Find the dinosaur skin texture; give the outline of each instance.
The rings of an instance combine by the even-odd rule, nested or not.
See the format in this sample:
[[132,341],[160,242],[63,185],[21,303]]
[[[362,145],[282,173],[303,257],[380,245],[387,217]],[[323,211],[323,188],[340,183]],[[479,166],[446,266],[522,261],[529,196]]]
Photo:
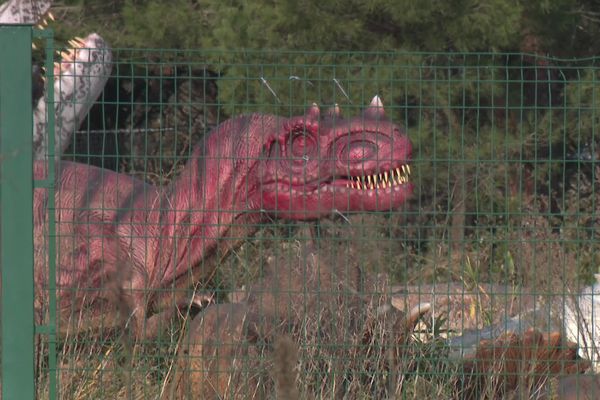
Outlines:
[[[361,116],[345,119],[335,112],[322,118],[316,105],[311,106],[305,115],[288,118],[262,114],[253,114],[230,119],[215,128],[195,150],[179,177],[166,187],[151,186],[130,176],[81,164],[66,162],[58,163],[55,188],[57,244],[57,294],[61,316],[103,314],[103,307],[110,303],[127,304],[127,319],[135,318],[136,328],[152,315],[162,312],[166,304],[189,304],[189,297],[174,299],[175,288],[185,288],[209,278],[214,270],[202,261],[217,250],[228,250],[256,231],[258,224],[268,218],[310,220],[328,216],[335,212],[390,210],[403,204],[412,191],[412,184],[408,182],[411,145],[403,130],[385,118],[382,104],[377,95]],[[34,195],[34,238],[36,249],[36,293],[47,293],[47,217],[48,193],[37,188]],[[36,179],[45,178],[45,163],[37,162],[34,167]],[[36,310],[43,312],[44,299],[36,299]],[[89,313],[79,312],[90,307],[96,311]]]
[[[101,93],[111,72],[112,66],[112,51],[104,39],[95,32],[83,38],[76,38],[69,41],[71,48],[60,53],[61,61],[54,63],[53,73],[54,77],[54,96],[55,140],[54,155],[58,160],[70,144],[73,134],[85,118],[93,104]],[[48,100],[46,80],[40,67],[34,66],[32,74],[33,82],[33,150],[35,159],[45,159],[49,155],[47,127],[48,126],[47,107]],[[49,11],[52,3],[50,0],[10,0],[0,6],[0,24],[37,24],[44,28],[48,20],[54,18]]]

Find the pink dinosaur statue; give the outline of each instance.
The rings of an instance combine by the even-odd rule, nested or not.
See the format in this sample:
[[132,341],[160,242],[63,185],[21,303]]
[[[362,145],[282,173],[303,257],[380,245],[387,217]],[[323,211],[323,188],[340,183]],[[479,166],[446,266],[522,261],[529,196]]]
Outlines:
[[[360,116],[345,119],[335,112],[322,117],[319,108],[313,104],[305,115],[288,118],[262,114],[245,115],[227,120],[214,129],[195,150],[179,177],[166,187],[151,186],[130,176],[77,163],[61,162],[57,164],[57,180],[55,185],[57,262],[57,287],[61,319],[81,317],[81,324],[94,325],[86,320],[93,315],[103,317],[103,306],[116,302],[127,310],[127,319],[135,319],[135,329],[143,329],[148,318],[190,302],[190,294],[175,291],[208,279],[215,270],[202,260],[217,250],[228,250],[254,232],[262,221],[269,217],[302,220],[316,219],[338,212],[387,210],[398,208],[413,191],[409,181],[411,149],[410,141],[401,128],[385,118],[383,105],[377,95]],[[36,256],[36,310],[43,312],[45,301],[40,295],[48,291],[47,260],[47,215],[48,191],[36,188],[34,199],[34,220]],[[45,178],[45,162],[37,162],[34,167],[36,179]],[[103,320],[103,327],[111,323]]]

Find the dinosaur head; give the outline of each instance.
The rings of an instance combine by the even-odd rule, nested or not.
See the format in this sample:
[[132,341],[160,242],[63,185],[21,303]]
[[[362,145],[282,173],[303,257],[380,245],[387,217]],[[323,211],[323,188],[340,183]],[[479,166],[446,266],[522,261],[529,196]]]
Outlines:
[[370,104],[359,117],[343,118],[337,105],[323,116],[317,104],[313,104],[304,115],[282,121],[277,127],[278,132],[268,141],[261,158],[259,175],[261,208],[277,217],[289,219],[313,219],[329,215],[333,212],[373,211],[388,210],[399,207],[412,192],[412,185],[409,181],[410,169],[409,164],[412,150],[411,143],[402,128],[386,119],[383,105],[379,97],[375,96]]
[[51,6],[52,0],[10,0],[0,6],[0,23],[5,24],[33,24],[41,22],[43,18],[48,12]]
[[[95,32],[83,38],[76,38],[69,41],[69,48],[59,53],[61,59],[54,63],[53,73],[54,77],[55,152],[58,158],[70,144],[72,135],[85,118],[93,104],[100,95],[111,72],[112,64],[112,53],[107,43]],[[47,153],[47,117],[46,112],[47,98],[42,95],[34,105],[34,151],[36,158],[44,158]]]
[[[70,40],[68,49],[60,53],[61,60],[54,65],[54,106],[55,128],[55,153],[58,158],[70,144],[72,135],[85,118],[91,107],[102,91],[111,71],[112,65],[112,54],[108,45],[99,35],[92,33],[86,37]],[[32,73],[33,86],[32,100],[34,113],[33,122],[34,129],[33,136],[34,158],[44,159],[48,153],[47,120],[47,83],[41,67],[34,65]],[[50,11],[52,0],[10,0],[0,6],[0,23],[13,24],[37,24],[38,28],[44,29],[54,17]]]

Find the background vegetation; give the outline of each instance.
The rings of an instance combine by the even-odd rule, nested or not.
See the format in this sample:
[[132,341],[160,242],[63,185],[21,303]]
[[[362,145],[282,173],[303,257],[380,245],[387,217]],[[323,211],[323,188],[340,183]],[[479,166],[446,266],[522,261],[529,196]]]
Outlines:
[[[596,55],[600,50],[600,1],[588,0],[418,0],[280,0],[63,1],[55,3],[57,41],[64,43],[71,37],[97,30],[116,48],[117,64],[102,101],[83,126],[88,141],[94,128],[101,131],[102,164],[163,184],[171,180],[191,148],[216,122],[245,111],[270,111],[285,115],[300,112],[313,101],[328,107],[338,102],[346,114],[354,114],[376,93],[383,97],[389,117],[405,126],[415,146],[413,176],[417,192],[404,211],[372,215],[349,215],[321,223],[313,229],[322,239],[319,251],[368,271],[387,272],[394,284],[459,281],[468,289],[479,288],[482,281],[506,284],[518,293],[524,286],[545,294],[564,293],[566,284],[588,283],[600,264],[598,248],[600,200],[598,121],[600,92]],[[309,240],[292,224],[273,224],[221,261],[221,273],[214,285],[225,289],[226,295],[257,277],[270,254],[279,254],[284,263],[295,259],[289,243]],[[454,365],[436,363],[436,340],[405,371],[416,372],[408,381],[414,386],[413,399],[424,396],[450,398],[455,387]],[[353,382],[355,370],[384,371],[361,353],[356,359],[366,364],[341,376],[342,383]],[[154,382],[162,380],[165,368],[150,355],[146,378]],[[103,390],[95,374],[87,387],[74,379],[72,390]],[[73,149],[74,157],[87,158],[92,145]],[[114,139],[114,153],[106,152],[112,129],[120,132]],[[323,367],[305,369],[315,373],[311,382],[321,382]],[[430,386],[422,384],[421,371],[431,373]],[[371,380],[386,389],[386,377]],[[338,345],[349,339],[332,337],[331,342]],[[315,349],[324,343],[322,336],[315,338]]]
[[[149,142],[128,134],[116,139],[121,156],[156,156],[156,160],[121,161],[120,168],[163,182],[174,164],[163,157],[179,157],[213,124],[233,114],[250,111],[272,112],[287,115],[300,112],[313,101],[326,106],[338,103],[346,113],[355,113],[376,93],[383,97],[390,117],[406,126],[415,146],[415,179],[417,191],[399,228],[378,233],[394,247],[400,239],[415,255],[386,267],[403,280],[415,270],[423,277],[423,254],[430,254],[438,243],[480,243],[491,234],[493,244],[485,253],[506,247],[498,226],[519,227],[521,214],[538,212],[558,230],[565,223],[578,228],[583,213],[596,213],[594,164],[598,157],[597,119],[598,97],[596,60],[590,57],[599,52],[600,2],[591,0],[479,0],[419,1],[373,0],[319,1],[313,0],[201,1],[185,0],[163,1],[74,1],[58,2],[53,9],[61,23],[55,24],[58,40],[98,30],[118,50],[115,74],[121,87],[120,95],[106,102],[130,103],[132,117],[121,111],[121,121],[104,120],[102,128],[163,128],[175,124],[182,136],[173,145],[170,133]],[[580,182],[589,185],[588,208],[566,211],[574,206],[568,190],[581,191]],[[202,104],[203,124],[192,123],[188,114],[178,117],[177,104],[183,105]],[[581,276],[590,278],[598,264],[591,254],[579,263]],[[139,77],[143,88],[123,94],[124,83]],[[499,254],[489,262],[502,270],[507,254]],[[135,105],[149,101],[170,103],[141,109]],[[386,226],[372,216],[362,225]],[[123,50],[129,47],[157,50],[140,52]],[[573,246],[578,248],[582,234],[576,233]],[[386,257],[396,254],[391,248]]]
[[597,53],[599,44],[594,40],[599,30],[598,2],[593,0],[536,0],[532,1],[504,0],[451,0],[443,2],[428,0],[416,2],[408,0],[324,1],[260,0],[254,1],[182,0],[166,1],[114,0],[104,1],[65,0],[56,2],[54,8],[61,20],[70,22],[59,27],[65,38],[82,31],[97,30],[107,37],[115,47],[171,48],[268,49],[303,50],[381,51],[398,50],[425,51],[517,51],[521,48],[525,34],[531,34],[539,40],[540,51],[563,57],[583,56]]

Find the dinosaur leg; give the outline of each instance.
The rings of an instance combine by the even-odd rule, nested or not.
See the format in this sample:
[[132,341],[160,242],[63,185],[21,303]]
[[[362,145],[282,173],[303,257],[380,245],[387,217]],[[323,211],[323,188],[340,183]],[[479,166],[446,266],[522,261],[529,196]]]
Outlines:
[[190,296],[180,296],[181,301],[169,307],[165,307],[162,311],[154,314],[142,321],[138,325],[136,334],[137,338],[154,339],[160,336],[161,332],[165,331],[169,327],[180,317],[179,320],[188,315],[192,309],[201,310],[214,303],[214,297],[212,293],[196,293]]
[[228,398],[241,399],[264,398],[264,394],[259,391],[265,384],[259,384],[260,378],[259,369],[262,357],[258,346],[253,343],[254,339],[248,331],[247,320],[250,315],[246,304],[222,304],[209,306],[203,313],[198,315],[190,325],[189,332],[181,344],[175,374],[162,398],[191,398],[214,399]]

